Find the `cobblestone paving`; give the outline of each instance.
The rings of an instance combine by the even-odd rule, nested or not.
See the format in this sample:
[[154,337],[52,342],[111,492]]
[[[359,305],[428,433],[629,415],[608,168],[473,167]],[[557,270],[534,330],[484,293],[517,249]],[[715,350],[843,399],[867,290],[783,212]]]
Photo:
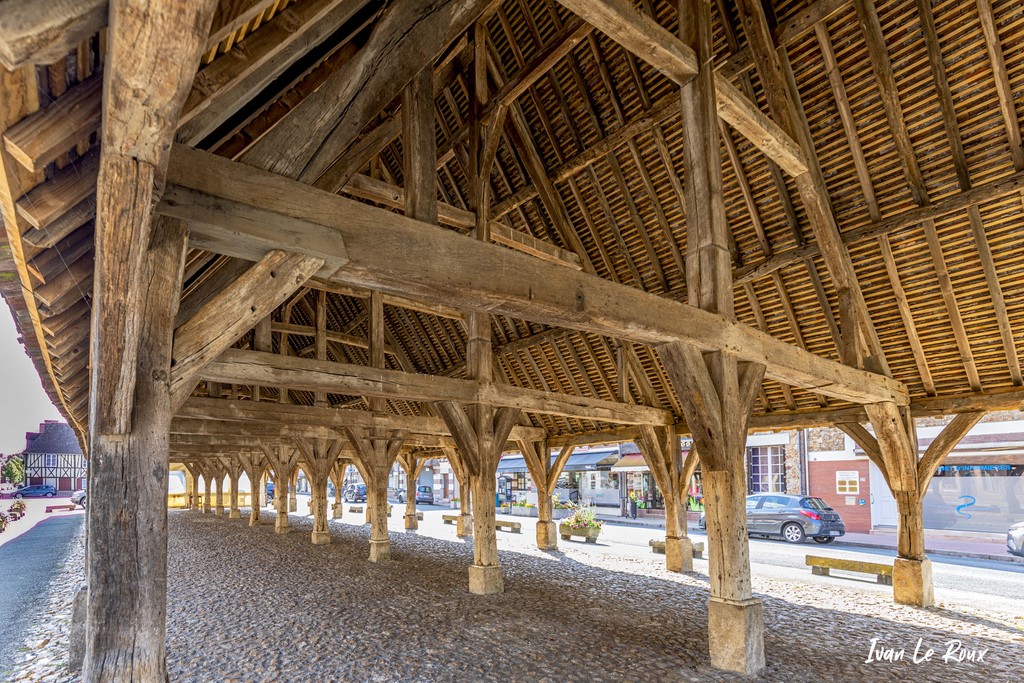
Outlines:
[[[346,523],[331,523],[332,545],[312,546],[309,541],[310,519],[292,514],[292,533],[277,536],[271,524],[249,529],[245,522],[187,512],[170,513],[168,656],[171,681],[232,682],[378,681],[527,682],[750,681],[712,670],[706,662],[707,562],[697,562],[699,573],[685,577],[664,572],[661,556],[629,557],[563,541],[559,552],[548,554],[527,547],[531,539],[501,534],[499,546],[516,545],[518,550],[501,552],[507,593],[499,596],[471,596],[466,589],[472,546],[454,538],[453,527],[432,526],[429,533],[449,533],[451,541],[392,530],[392,563],[378,566],[368,562],[368,527]],[[889,596],[856,590],[838,583],[833,587],[755,577],[754,588],[765,601],[767,670],[755,680],[789,682],[957,681],[1018,682],[1024,655],[1024,634],[1019,621],[1001,622],[964,606],[919,610],[893,605]],[[955,639],[974,650],[988,649],[981,662],[943,662],[947,641]],[[906,650],[904,661],[865,664],[872,637],[886,647]],[[60,655],[52,654],[48,667],[35,665],[22,681],[74,681],[57,673]],[[50,618],[55,643],[66,642],[66,618]],[[911,660],[920,637],[920,658],[929,647],[936,651],[930,660],[916,665]],[[72,589],[62,601],[69,612]]]
[[[469,595],[466,586],[472,547],[457,540],[445,541],[410,533],[392,532],[392,563],[378,566],[368,562],[368,533],[364,525],[332,524],[332,545],[311,546],[307,518],[292,516],[292,533],[279,537],[269,525],[253,529],[236,522],[184,512],[172,515],[169,612],[169,661],[172,681],[735,681],[707,665],[706,625],[707,575],[677,576],[658,568],[658,560],[587,554],[564,541],[558,554],[502,552],[506,594],[486,597]],[[934,681],[1019,681],[1024,652],[1024,631],[977,616],[942,609],[918,610],[892,605],[891,597],[868,595],[840,586],[828,589],[782,581],[754,581],[765,602],[767,670],[759,679],[767,681]],[[956,638],[972,649],[988,648],[982,662],[942,663],[946,641]],[[888,647],[907,650],[905,662],[865,664],[871,637]],[[917,640],[937,651],[932,660],[915,665],[910,660]]]

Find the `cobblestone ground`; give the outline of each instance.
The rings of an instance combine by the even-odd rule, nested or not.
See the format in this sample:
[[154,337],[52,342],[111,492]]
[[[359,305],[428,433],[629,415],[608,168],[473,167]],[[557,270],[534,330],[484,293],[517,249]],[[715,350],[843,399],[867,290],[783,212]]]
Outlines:
[[[332,524],[332,545],[311,546],[307,519],[292,516],[293,533],[277,536],[270,525],[251,529],[241,523],[187,513],[171,515],[169,662],[173,681],[724,681],[736,680],[707,666],[706,613],[707,575],[679,576],[666,573],[655,556],[643,559],[590,553],[577,544],[562,542],[560,553],[502,552],[506,594],[481,598],[467,593],[467,567],[473,558],[470,544],[392,531],[392,563],[383,566],[368,563],[368,529],[350,524]],[[767,669],[761,679],[767,681],[943,681],[1019,681],[1024,652],[1024,632],[1007,625],[947,609],[918,610],[892,605],[891,597],[868,595],[838,585],[829,589],[779,581],[756,581],[756,589],[765,600]],[[908,661],[918,640],[937,651],[930,662],[864,663],[872,637],[889,648],[906,648]],[[942,663],[950,639],[961,639],[969,648],[988,649],[981,663]]]
[[[562,541],[559,552],[547,554],[528,547],[529,539],[501,534],[499,545],[515,544],[518,550],[501,552],[506,594],[477,597],[467,593],[467,568],[472,558],[472,546],[455,539],[453,527],[430,526],[430,534],[450,535],[448,540],[392,530],[392,562],[383,566],[368,563],[368,527],[346,523],[331,523],[332,545],[311,546],[309,518],[292,515],[292,533],[278,536],[270,525],[250,529],[245,522],[187,512],[170,513],[168,656],[171,680],[212,682],[399,681],[528,681],[532,683],[572,681],[732,681],[738,678],[712,670],[706,662],[707,562],[697,562],[698,573],[684,577],[664,571],[661,556],[630,557]],[[1024,655],[1024,635],[1017,622],[1003,623],[963,605],[921,610],[893,605],[890,596],[843,587],[754,578],[755,591],[765,601],[767,670],[756,681],[819,681],[1018,682]],[[981,661],[942,662],[949,641],[956,639],[972,650],[987,650]],[[883,647],[907,650],[903,661],[865,664],[872,637]],[[22,680],[70,680],[39,667]],[[930,660],[916,664],[911,660],[920,637],[919,659],[929,647],[936,651]]]

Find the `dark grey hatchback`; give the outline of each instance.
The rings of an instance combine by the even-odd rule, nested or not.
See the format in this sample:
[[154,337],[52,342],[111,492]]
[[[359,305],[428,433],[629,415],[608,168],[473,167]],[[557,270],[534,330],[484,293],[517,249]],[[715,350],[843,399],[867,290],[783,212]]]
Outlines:
[[[836,538],[845,535],[845,526],[839,514],[821,498],[781,494],[757,494],[746,497],[748,535],[754,536],[779,537],[791,543],[802,543],[808,537],[821,544],[831,543]],[[705,528],[705,519],[702,513],[699,524],[701,528]]]

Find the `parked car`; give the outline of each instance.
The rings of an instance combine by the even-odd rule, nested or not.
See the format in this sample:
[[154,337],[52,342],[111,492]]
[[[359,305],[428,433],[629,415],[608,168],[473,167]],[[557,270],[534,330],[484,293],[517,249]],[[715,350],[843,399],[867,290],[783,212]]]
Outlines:
[[56,488],[52,485],[30,485],[18,489],[13,493],[13,497],[17,499],[28,497],[42,497],[51,498],[56,495]]
[[350,484],[345,490],[343,497],[345,501],[352,502],[366,502],[366,488],[365,484]]
[[[802,543],[809,537],[819,544],[828,544],[845,534],[845,526],[840,515],[821,498],[781,494],[755,494],[746,498],[748,536],[780,537],[790,543]],[[705,516],[702,512],[699,521],[700,528],[706,528]]]
[[83,509],[86,508],[86,492],[83,488],[82,490],[78,490],[73,493],[70,499],[70,502],[75,505],[80,505]]
[[434,504],[433,487],[425,485],[419,485],[416,490],[416,502],[419,503],[430,504],[430,505]]
[[1013,524],[1007,532],[1007,551],[1008,553],[1024,557],[1024,521]]

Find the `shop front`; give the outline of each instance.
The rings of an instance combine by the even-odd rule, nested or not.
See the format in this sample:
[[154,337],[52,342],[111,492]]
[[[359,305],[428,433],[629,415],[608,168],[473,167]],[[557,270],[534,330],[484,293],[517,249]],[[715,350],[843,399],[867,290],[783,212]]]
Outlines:
[[[665,517],[665,503],[663,494],[656,482],[641,452],[635,444],[627,443],[620,446],[621,457],[611,468],[612,473],[618,475],[620,495],[619,505],[622,516],[639,517]],[[699,464],[697,470],[686,487],[686,511],[696,520],[703,508],[703,498]],[[689,453],[690,440],[683,440],[682,456],[684,460]]]

